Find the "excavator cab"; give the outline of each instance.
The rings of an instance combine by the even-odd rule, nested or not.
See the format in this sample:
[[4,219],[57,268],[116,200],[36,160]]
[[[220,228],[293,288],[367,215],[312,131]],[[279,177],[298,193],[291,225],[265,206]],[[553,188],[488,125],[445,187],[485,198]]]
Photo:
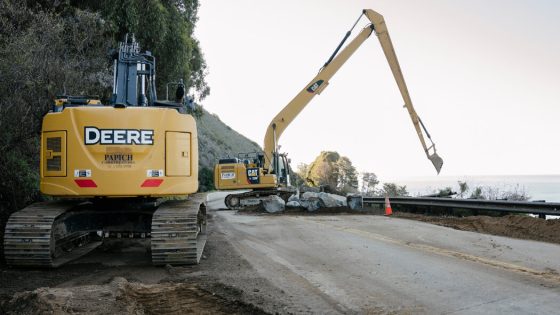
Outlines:
[[290,179],[291,171],[288,158],[286,153],[279,154],[275,154],[274,161],[274,165],[276,166],[276,170],[273,170],[272,173],[276,174],[278,186],[283,187],[291,187]]

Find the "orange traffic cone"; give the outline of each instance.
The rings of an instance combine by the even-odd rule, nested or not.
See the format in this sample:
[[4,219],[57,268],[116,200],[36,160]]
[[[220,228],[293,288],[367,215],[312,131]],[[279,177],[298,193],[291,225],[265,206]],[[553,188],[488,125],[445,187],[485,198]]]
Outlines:
[[392,214],[392,210],[391,205],[389,199],[389,198],[386,194],[385,201],[385,216],[391,216]]

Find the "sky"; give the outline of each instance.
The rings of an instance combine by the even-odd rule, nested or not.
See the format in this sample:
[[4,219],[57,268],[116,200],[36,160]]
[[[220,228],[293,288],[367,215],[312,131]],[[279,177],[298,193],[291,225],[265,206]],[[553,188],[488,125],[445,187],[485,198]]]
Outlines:
[[[208,67],[207,79],[212,93],[201,102],[205,109],[216,114],[229,126],[262,146],[266,129],[272,118],[314,77],[360,14],[363,8],[373,9],[384,16],[414,107],[428,129],[444,162],[441,176],[560,174],[560,1],[473,0],[467,1],[428,0],[421,1],[309,0],[260,1],[255,0],[201,0],[195,35],[200,42]],[[311,101],[280,138],[281,151],[287,152],[295,169],[299,163],[310,163],[322,151],[336,151],[349,158],[360,172],[374,172],[383,180],[437,175],[434,168],[425,156],[377,38],[371,36],[330,81],[328,87]],[[351,36],[355,36],[368,22],[364,17]]]

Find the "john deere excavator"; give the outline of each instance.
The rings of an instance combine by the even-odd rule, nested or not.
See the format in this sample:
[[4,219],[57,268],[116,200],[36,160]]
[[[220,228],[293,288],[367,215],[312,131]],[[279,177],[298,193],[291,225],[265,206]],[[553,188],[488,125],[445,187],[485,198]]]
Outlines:
[[[251,189],[250,192],[229,194],[225,200],[226,206],[231,209],[239,209],[258,205],[264,197],[275,194],[285,198],[294,191],[290,189],[289,176],[290,168],[285,154],[279,153],[278,141],[284,131],[315,95],[320,94],[327,86],[330,79],[363,43],[370,35],[375,34],[378,38],[402,96],[405,105],[426,155],[433,164],[438,174],[443,164],[442,158],[437,154],[435,146],[421,119],[415,111],[392,44],[383,16],[373,10],[365,9],[316,76],[276,115],[267,128],[264,141],[264,153],[255,153],[253,157],[248,157],[244,154],[237,158],[221,159],[215,167],[215,185],[217,189],[228,190]],[[371,22],[347,45],[342,48],[359,21],[365,15]],[[429,147],[426,141],[430,141]]]
[[[155,59],[150,52],[140,52],[139,44],[131,37],[127,37],[115,55],[112,104],[104,105],[92,97],[62,97],[56,100],[52,110],[44,116],[42,125],[40,171],[40,189],[42,193],[56,198],[52,201],[33,204],[12,214],[7,223],[4,238],[4,256],[9,265],[24,266],[57,267],[90,251],[108,237],[151,238],[151,256],[154,264],[195,264],[199,262],[206,240],[206,213],[203,196],[195,194],[198,188],[198,148],[196,122],[187,112],[180,99],[175,101],[159,101],[156,96],[155,75]],[[162,197],[188,196],[188,199],[164,201]],[[184,85],[180,84],[176,95],[180,98],[185,94]]]

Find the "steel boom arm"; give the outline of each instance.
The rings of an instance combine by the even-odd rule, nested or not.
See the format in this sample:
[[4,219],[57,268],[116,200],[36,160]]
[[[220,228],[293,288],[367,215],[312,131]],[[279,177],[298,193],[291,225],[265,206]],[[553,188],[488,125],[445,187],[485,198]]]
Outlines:
[[[362,29],[360,33],[343,49],[339,53],[338,51],[350,33],[350,30],[335,52],[319,72],[272,120],[266,131],[264,142],[265,163],[264,168],[270,170],[273,157],[277,150],[277,144],[278,140],[284,131],[295,118],[311,100],[314,96],[320,94],[332,77],[374,31],[377,35],[402,96],[421,143],[428,158],[432,162],[438,173],[442,167],[443,161],[437,154],[435,149],[435,145],[431,140],[430,136],[423,125],[413,106],[391,41],[389,35],[383,16],[372,10],[368,9],[362,12],[371,22],[371,24]],[[422,129],[426,132],[427,137],[432,144],[428,147]],[[433,153],[429,153],[431,149]]]

